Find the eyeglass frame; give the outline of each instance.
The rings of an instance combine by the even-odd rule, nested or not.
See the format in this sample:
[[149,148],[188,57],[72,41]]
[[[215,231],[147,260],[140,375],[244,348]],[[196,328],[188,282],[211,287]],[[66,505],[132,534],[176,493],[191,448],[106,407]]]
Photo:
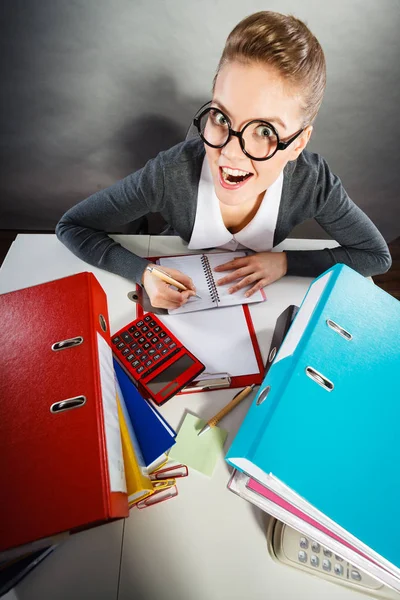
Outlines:
[[[198,110],[202,112],[194,117],[193,124],[196,127],[201,138],[207,145],[213,148],[223,148],[229,143],[231,136],[235,136],[239,139],[240,147],[245,155],[252,160],[261,161],[269,160],[280,150],[285,150],[305,129],[305,127],[300,130],[291,138],[285,142],[280,141],[279,135],[275,127],[270,123],[262,119],[254,119],[247,123],[239,132],[232,129],[229,117],[220,109],[216,107],[209,106],[203,110],[202,109],[212,101],[209,101]],[[273,153],[267,157],[261,158],[254,157],[246,151],[243,139],[243,133],[247,127],[256,122],[268,125],[272,130],[276,136],[277,140],[277,146]],[[220,145],[214,145],[207,141],[201,132],[200,123],[201,118],[208,112],[212,110],[215,110],[222,114],[227,121],[228,127],[228,136],[225,142]]]

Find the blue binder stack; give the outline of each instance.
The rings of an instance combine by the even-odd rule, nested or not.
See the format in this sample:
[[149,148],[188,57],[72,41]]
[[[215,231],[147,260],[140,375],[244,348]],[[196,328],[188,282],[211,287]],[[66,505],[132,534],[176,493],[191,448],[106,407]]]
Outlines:
[[[245,482],[256,479],[270,495],[274,493],[294,508],[292,512],[280,509],[278,517],[299,529],[299,520],[293,519],[293,513],[305,513],[304,530],[310,532],[309,525],[312,519],[321,526],[314,531],[314,538],[326,546],[330,545],[344,558],[400,591],[400,473],[400,433],[400,302],[345,265],[335,265],[313,282],[257,395],[226,457],[229,463],[244,474],[244,497],[253,502],[256,495]],[[331,540],[324,531],[324,527],[332,533]]]

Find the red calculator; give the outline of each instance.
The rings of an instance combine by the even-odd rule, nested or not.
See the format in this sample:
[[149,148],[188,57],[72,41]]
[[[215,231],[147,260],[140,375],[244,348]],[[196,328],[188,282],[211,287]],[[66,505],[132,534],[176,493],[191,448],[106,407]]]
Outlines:
[[152,399],[159,405],[163,404],[197,377],[200,373],[204,371],[205,367],[172,333],[153,313],[148,313],[143,317],[136,319],[117,332],[112,338],[113,352],[115,357],[144,396]]

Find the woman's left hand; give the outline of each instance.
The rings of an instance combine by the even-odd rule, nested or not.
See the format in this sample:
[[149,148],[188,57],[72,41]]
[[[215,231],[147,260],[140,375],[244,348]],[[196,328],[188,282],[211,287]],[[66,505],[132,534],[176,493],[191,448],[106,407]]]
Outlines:
[[235,269],[233,272],[216,281],[219,286],[240,280],[228,289],[229,293],[233,293],[252,284],[252,287],[246,292],[245,296],[248,297],[269,284],[283,277],[287,271],[287,262],[286,253],[282,252],[273,253],[271,252],[261,252],[246,257],[236,258],[231,261],[215,267],[214,271],[219,272]]

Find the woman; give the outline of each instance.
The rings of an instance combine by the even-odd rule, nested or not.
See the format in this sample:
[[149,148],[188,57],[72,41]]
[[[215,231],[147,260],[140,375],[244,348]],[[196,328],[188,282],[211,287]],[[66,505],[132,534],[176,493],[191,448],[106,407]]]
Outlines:
[[[325,58],[319,43],[306,26],[296,18],[265,11],[250,16],[239,23],[228,37],[215,77],[211,104],[199,112],[194,122],[201,136],[182,143],[160,154],[142,169],[102,191],[96,193],[67,212],[57,225],[56,232],[59,239],[78,256],[89,263],[143,284],[154,307],[177,308],[194,293],[193,282],[184,274],[169,268],[169,273],[189,289],[181,294],[153,275],[146,268],[148,261],[133,254],[112,240],[103,230],[117,231],[120,226],[151,212],[160,212],[170,226],[194,249],[217,247],[233,249],[245,247],[255,251],[252,255],[226,263],[215,270],[232,272],[220,278],[219,284],[231,283],[231,293],[248,286],[248,295],[288,274],[315,277],[336,263],[345,263],[364,275],[375,275],[389,270],[391,259],[386,243],[369,218],[351,201],[339,180],[320,156],[305,151],[324,92],[326,79]],[[292,251],[271,253],[271,249],[287,237],[295,226],[313,217],[340,246],[316,251]]]

